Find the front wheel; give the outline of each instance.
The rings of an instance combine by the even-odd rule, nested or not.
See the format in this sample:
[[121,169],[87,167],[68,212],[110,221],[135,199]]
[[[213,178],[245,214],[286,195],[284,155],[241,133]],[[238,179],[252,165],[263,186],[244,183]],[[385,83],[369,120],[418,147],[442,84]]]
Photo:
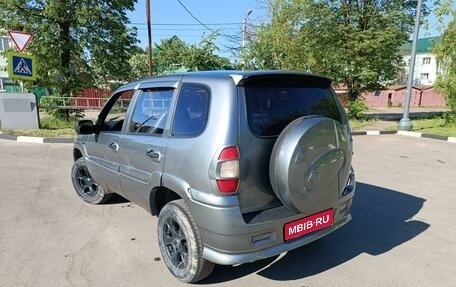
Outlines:
[[79,197],[85,201],[92,204],[99,204],[104,202],[110,198],[111,194],[107,194],[103,188],[94,181],[90,175],[84,158],[82,157],[74,162],[72,169],[72,182],[75,190]]
[[203,245],[202,240],[196,225],[187,208],[182,199],[169,202],[164,206],[159,215],[157,228],[159,247],[164,261],[167,267],[174,276],[183,282],[192,283],[199,281],[209,276],[213,269],[215,264],[202,258],[203,252]]

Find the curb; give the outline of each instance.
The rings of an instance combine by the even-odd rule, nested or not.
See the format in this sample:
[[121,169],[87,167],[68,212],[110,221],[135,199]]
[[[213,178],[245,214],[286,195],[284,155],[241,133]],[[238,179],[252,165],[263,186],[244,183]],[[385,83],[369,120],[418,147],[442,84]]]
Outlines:
[[74,142],[74,138],[44,138],[40,137],[20,136],[15,136],[7,134],[0,133],[0,139],[10,140],[19,142],[28,143],[72,143]]
[[354,136],[363,135],[375,135],[392,134],[397,134],[397,131],[353,131],[350,133]]
[[[352,131],[352,136],[360,136],[365,135],[369,136],[384,135],[389,135],[394,134],[407,136],[414,137],[418,137],[431,139],[445,141],[452,143],[456,143],[456,137],[450,137],[428,134],[416,132],[404,131]],[[13,136],[8,134],[4,134],[0,132],[0,139],[10,140],[19,142],[30,143],[74,143],[75,138],[44,138],[40,137],[18,136]]]
[[353,133],[352,131],[352,136],[369,135],[373,135],[394,134],[407,136],[414,137],[418,137],[431,139],[445,141],[452,143],[456,143],[456,137],[451,137],[435,135],[416,132],[406,131],[354,131]]

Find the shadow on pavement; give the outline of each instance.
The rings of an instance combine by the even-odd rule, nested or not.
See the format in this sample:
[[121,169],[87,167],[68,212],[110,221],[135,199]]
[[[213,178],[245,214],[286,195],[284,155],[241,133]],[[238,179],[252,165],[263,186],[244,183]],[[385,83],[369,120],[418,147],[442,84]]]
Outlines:
[[200,284],[206,284],[224,282],[232,280],[257,272],[257,274],[270,279],[281,281],[294,280],[321,273],[349,261],[361,254],[380,255],[414,238],[427,229],[430,225],[426,223],[412,219],[421,209],[425,200],[420,198],[396,191],[363,183],[358,183],[352,212],[353,220],[345,226],[328,236],[306,246],[290,251],[276,261],[276,257],[238,266],[217,266],[212,275]]
[[101,204],[107,205],[118,204],[119,204],[131,202],[129,200],[125,198],[118,194],[114,193],[113,193],[111,197],[105,202]]

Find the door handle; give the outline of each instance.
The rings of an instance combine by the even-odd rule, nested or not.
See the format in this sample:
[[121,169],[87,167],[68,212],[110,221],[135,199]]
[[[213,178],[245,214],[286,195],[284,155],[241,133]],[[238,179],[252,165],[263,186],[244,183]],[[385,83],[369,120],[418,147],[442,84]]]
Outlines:
[[161,153],[158,151],[156,151],[152,149],[147,149],[146,152],[146,156],[147,156],[152,159],[160,159]]
[[116,151],[118,151],[119,147],[117,143],[111,142],[108,146],[111,150]]

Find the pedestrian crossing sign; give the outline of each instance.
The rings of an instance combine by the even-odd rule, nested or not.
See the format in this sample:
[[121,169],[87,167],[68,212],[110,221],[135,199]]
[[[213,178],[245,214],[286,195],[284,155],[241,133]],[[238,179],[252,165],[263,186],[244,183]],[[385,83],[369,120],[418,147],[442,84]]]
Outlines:
[[13,52],[8,52],[8,73],[10,78],[25,80],[32,80],[32,81],[36,80],[36,64],[35,57],[21,53]]

